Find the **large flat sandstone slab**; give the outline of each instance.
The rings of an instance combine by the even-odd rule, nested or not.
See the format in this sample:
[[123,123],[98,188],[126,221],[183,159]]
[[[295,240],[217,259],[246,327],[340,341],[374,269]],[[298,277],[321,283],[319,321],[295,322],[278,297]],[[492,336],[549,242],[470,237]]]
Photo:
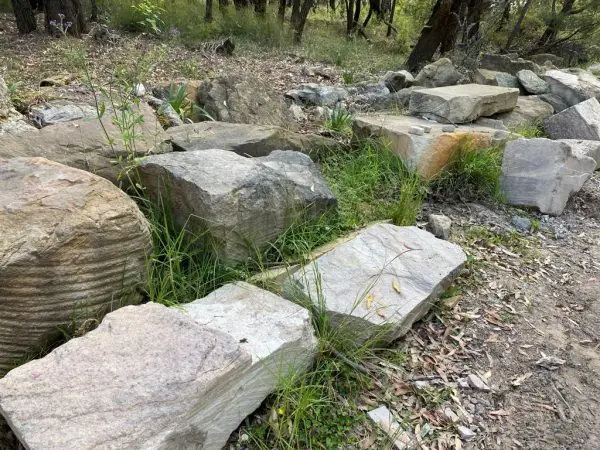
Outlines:
[[285,289],[286,296],[296,296],[323,306],[334,326],[353,334],[358,341],[375,337],[385,341],[391,341],[405,334],[415,322],[427,312],[441,293],[445,291],[462,269],[466,261],[466,255],[458,245],[435,238],[431,233],[415,227],[399,227],[389,224],[377,224],[364,229],[354,238],[337,246],[292,275]]
[[410,113],[414,115],[443,120],[452,123],[462,123],[471,122],[482,116],[491,116],[495,114],[509,111],[516,107],[520,89],[476,84],[467,84],[427,89],[416,89],[411,94],[409,108]]
[[[353,126],[355,135],[361,137],[369,137],[374,136],[382,139],[390,145],[391,150],[401,158],[409,168],[416,170],[425,178],[432,179],[439,175],[457,151],[465,146],[467,140],[473,148],[484,148],[502,144],[511,136],[505,131],[477,125],[461,125],[449,131],[445,131],[448,127],[439,123],[409,116],[387,115],[363,115],[356,117]],[[419,135],[413,133],[413,127],[430,130]]]

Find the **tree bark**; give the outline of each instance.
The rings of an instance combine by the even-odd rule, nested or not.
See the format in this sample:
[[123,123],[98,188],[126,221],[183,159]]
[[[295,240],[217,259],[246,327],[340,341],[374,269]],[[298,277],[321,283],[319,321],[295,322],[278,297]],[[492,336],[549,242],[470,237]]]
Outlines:
[[454,3],[462,0],[437,0],[432,10],[432,13],[426,25],[422,29],[421,34],[417,43],[411,52],[406,62],[407,69],[411,71],[416,71],[423,62],[431,60],[437,50],[449,31],[448,27],[450,20],[450,14]]
[[546,46],[553,43],[557,38],[559,32],[563,21],[565,17],[570,16],[573,12],[575,0],[564,0],[562,10],[557,15],[554,2],[553,5],[552,16],[545,31],[538,41],[537,46],[540,47]]
[[205,22],[212,22],[213,18],[213,1],[211,0],[206,0],[205,9],[205,16],[204,18]]
[[392,33],[392,26],[394,18],[395,11],[396,5],[396,0],[393,0],[390,12],[389,21],[388,27],[387,28],[386,37],[390,37]]
[[513,0],[505,0],[505,2],[502,11],[502,15],[496,31],[502,31],[504,28],[506,24],[510,19],[510,16],[512,8],[512,4]]
[[31,4],[30,4],[29,0],[11,0],[13,11],[15,15],[16,21],[17,26],[19,33],[26,34],[36,30],[36,21]]
[[294,30],[294,39],[296,43],[301,42],[303,32],[307,19],[309,13],[313,5],[314,0],[304,0],[300,7],[300,0],[294,0],[293,8],[297,8],[297,13],[294,19],[294,13],[292,10],[292,23]]
[[524,19],[531,5],[533,0],[527,0],[521,11],[520,15],[507,41],[505,48],[506,51],[510,50],[514,40],[520,32],[521,26]]
[[97,22],[98,20],[98,11],[97,0],[91,0],[91,14],[90,21],[93,22]]
[[266,14],[266,0],[255,0],[255,4],[254,5],[256,14],[264,17]]
[[350,37],[352,33],[353,29],[354,6],[354,0],[345,0],[346,6],[347,31],[347,36]]
[[278,16],[278,20],[283,24],[285,20],[285,14],[287,3],[287,1],[285,0],[279,0]]
[[75,37],[81,37],[81,35],[87,31],[87,24],[83,12],[81,0],[45,0],[44,6],[45,8],[45,18],[46,30],[51,34],[56,35],[60,35],[60,32],[54,27],[50,25],[50,21],[55,21],[60,24],[61,20],[60,15],[64,15],[62,21],[63,23],[71,22],[71,26],[68,28],[67,33]]

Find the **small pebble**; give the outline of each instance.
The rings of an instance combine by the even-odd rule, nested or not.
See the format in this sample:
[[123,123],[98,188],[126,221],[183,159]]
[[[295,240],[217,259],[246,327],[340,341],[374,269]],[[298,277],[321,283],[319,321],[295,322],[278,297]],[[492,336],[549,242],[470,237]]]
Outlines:
[[456,128],[454,125],[443,125],[441,129],[443,133],[444,132],[454,132]]
[[424,134],[424,132],[425,132],[423,128],[419,126],[411,126],[408,131],[411,134],[420,136]]
[[487,383],[481,379],[481,378],[474,374],[470,374],[469,376],[468,374],[468,381],[470,386],[475,389],[483,391],[488,392],[491,390]]
[[458,426],[458,431],[460,438],[466,441],[470,441],[471,440],[475,437],[475,433],[469,428],[461,425],[462,426]]
[[532,224],[531,220],[525,217],[517,216],[513,216],[511,219],[511,223],[515,228],[517,231],[522,232],[528,232],[531,230]]
[[421,127],[426,134],[430,133],[432,129],[432,126],[428,125],[422,125]]

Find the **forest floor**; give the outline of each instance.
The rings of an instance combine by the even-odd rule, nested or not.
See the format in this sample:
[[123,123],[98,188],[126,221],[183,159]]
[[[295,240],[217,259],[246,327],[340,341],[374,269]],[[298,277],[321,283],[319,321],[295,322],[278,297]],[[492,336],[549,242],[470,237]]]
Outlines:
[[[360,393],[358,408],[363,412],[384,403],[401,417],[403,426],[416,433],[421,448],[459,448],[456,429],[442,411],[447,405],[474,427],[475,437],[462,448],[501,449],[600,449],[600,177],[597,173],[573,199],[561,217],[550,218],[495,203],[425,202],[419,222],[424,224],[429,213],[442,212],[454,220],[452,240],[461,245],[470,258],[468,268],[449,294],[393,348],[405,356],[402,366],[405,376],[391,384],[380,378],[372,379],[371,389]],[[224,73],[248,73],[272,81],[273,90],[283,93],[292,87],[306,82],[341,83],[340,69],[305,59],[301,54],[245,52],[229,58],[200,54],[181,46],[143,37],[122,38],[116,45],[99,46],[85,40],[72,45],[38,34],[18,37],[8,16],[0,16],[0,69],[9,84],[18,83],[21,90],[39,93],[39,103],[47,99],[38,87],[41,78],[70,72],[82,57],[88,58],[94,79],[107,79],[117,66],[127,70],[133,63],[149,84],[182,78],[199,79]],[[377,433],[367,420],[357,432],[359,440],[353,448],[377,448]],[[461,387],[461,379],[474,373],[487,383],[490,391]],[[533,232],[517,233],[510,221],[516,215],[532,218]],[[60,94],[77,98],[86,92],[76,83]],[[316,66],[329,68],[327,77],[305,69]],[[232,447],[250,446],[234,436]],[[243,426],[237,437],[245,433]]]

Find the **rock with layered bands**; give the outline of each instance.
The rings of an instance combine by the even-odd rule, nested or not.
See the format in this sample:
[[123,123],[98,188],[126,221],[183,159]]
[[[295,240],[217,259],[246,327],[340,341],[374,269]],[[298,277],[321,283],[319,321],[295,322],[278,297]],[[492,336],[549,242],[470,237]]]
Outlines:
[[590,157],[573,150],[567,143],[543,138],[535,139],[520,139],[512,142],[505,149],[503,158],[501,183],[502,189],[506,196],[507,202],[512,205],[535,207],[545,214],[558,215],[562,213],[570,197],[581,189],[583,185],[591,176],[596,167],[596,161]]
[[246,158],[230,151],[213,149],[149,156],[139,167],[140,179],[151,197],[156,198],[160,195],[171,202],[175,219],[180,226],[187,225],[207,232],[206,236],[219,256],[229,262],[241,262],[253,257],[269,243],[274,241],[293,222],[299,220],[314,220],[336,205],[336,199],[312,161],[304,153],[289,151],[276,151],[267,156],[258,158]]
[[572,106],[594,97],[600,100],[600,80],[592,74],[586,71],[548,70],[543,77],[549,86],[549,92],[561,98],[568,106]]
[[326,310],[334,326],[342,332],[350,333],[357,341],[375,339],[389,342],[405,334],[415,322],[423,316],[458,275],[466,262],[466,255],[458,245],[435,238],[431,233],[415,227],[399,227],[389,224],[377,224],[364,229],[354,238],[335,247],[292,275],[284,290],[285,295],[313,302]]
[[0,410],[21,442],[30,450],[77,450],[85,448],[110,449],[197,449],[218,450],[224,447],[229,436],[246,416],[253,412],[276,387],[281,376],[303,371],[312,363],[316,350],[316,341],[308,312],[281,298],[252,286],[240,284],[226,286],[181,310],[151,303],[140,306],[128,306],[108,315],[97,329],[80,338],[73,339],[41,359],[15,369],[0,381]]
[[550,117],[544,121],[544,129],[547,135],[553,139],[600,140],[600,103],[596,98],[592,98],[564,110],[557,114]]
[[428,89],[418,89],[411,93],[409,108],[410,114],[441,120],[452,123],[462,123],[471,122],[482,116],[488,116],[512,110],[516,106],[519,95],[519,90],[515,88],[507,88],[477,84],[469,84]]
[[97,319],[110,310],[141,299],[138,289],[146,278],[151,242],[148,223],[134,202],[124,193],[106,180],[92,174],[40,158],[16,158],[0,160],[0,375],[21,359],[38,351],[61,335],[58,327],[78,325],[89,319]]

